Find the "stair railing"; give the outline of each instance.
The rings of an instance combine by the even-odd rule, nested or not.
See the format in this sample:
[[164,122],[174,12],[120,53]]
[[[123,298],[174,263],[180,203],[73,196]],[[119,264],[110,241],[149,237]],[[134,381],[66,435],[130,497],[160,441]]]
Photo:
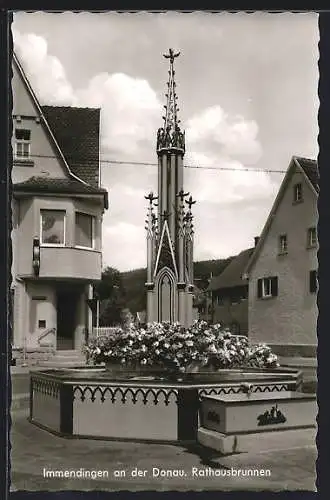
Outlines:
[[39,346],[40,344],[40,342],[47,336],[52,333],[56,333],[56,329],[57,328],[53,327],[46,330],[39,336],[37,340],[38,344]]

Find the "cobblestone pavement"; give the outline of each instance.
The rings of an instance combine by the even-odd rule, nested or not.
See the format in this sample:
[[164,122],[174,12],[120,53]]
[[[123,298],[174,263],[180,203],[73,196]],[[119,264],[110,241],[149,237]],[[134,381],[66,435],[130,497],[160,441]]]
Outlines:
[[[164,491],[169,490],[184,491],[195,490],[304,490],[315,491],[315,462],[317,454],[315,446],[296,447],[290,450],[240,454],[224,458],[216,453],[196,445],[187,447],[166,445],[78,439],[68,439],[57,437],[29,423],[24,413],[12,414],[13,421],[11,435],[11,468],[12,490],[48,491],[73,490],[103,490],[110,491],[129,490],[133,491],[144,490]],[[82,468],[86,471],[96,470],[107,471],[108,477],[95,479],[52,478],[44,477],[43,470],[77,470]],[[183,470],[184,477],[171,477],[153,476],[153,468],[172,471]],[[255,476],[243,477],[237,475],[241,471],[247,469],[270,470],[271,476]],[[141,477],[130,477],[135,468],[141,471]],[[115,477],[115,470],[125,471],[120,477]],[[227,475],[236,472],[235,476]]]

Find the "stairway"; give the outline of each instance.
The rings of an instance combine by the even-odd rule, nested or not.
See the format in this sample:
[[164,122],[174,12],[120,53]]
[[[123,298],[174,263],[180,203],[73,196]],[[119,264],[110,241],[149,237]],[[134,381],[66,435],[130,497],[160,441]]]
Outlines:
[[80,350],[58,350],[52,358],[46,361],[40,361],[38,366],[42,367],[55,368],[82,367],[86,366],[86,357],[82,354]]
[[303,382],[303,392],[316,393],[317,389],[317,357],[289,357],[279,356],[279,362],[281,367],[288,367],[303,371],[302,372]]

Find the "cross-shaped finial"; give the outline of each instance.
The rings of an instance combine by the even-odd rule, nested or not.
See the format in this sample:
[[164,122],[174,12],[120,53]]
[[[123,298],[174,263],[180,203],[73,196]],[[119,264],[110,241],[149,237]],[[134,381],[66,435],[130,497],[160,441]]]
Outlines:
[[149,201],[151,205],[153,201],[159,198],[155,196],[154,196],[153,192],[150,192],[146,197],[145,195],[145,199],[149,200]]
[[180,54],[180,52],[174,53],[174,51],[171,47],[168,54],[163,54],[164,58],[170,59],[170,62],[173,64],[175,58],[177,58]]
[[189,192],[185,193],[182,187],[181,189],[177,195],[177,197],[179,197],[181,201],[182,203],[184,199],[187,195],[188,197]]
[[187,201],[186,199],[185,203],[188,205],[189,209],[190,211],[192,206],[192,205],[196,203],[196,200],[194,201],[191,195]]

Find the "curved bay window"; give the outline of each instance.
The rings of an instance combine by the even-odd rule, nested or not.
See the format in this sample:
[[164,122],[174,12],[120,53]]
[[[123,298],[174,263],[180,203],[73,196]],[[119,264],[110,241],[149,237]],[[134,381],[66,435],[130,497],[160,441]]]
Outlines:
[[65,210],[51,210],[47,209],[45,210],[41,210],[40,244],[46,246],[48,245],[53,246],[53,245],[64,246],[65,244]]
[[75,247],[89,248],[93,249],[95,245],[95,234],[94,236],[95,228],[95,218],[88,214],[76,212],[75,217]]

